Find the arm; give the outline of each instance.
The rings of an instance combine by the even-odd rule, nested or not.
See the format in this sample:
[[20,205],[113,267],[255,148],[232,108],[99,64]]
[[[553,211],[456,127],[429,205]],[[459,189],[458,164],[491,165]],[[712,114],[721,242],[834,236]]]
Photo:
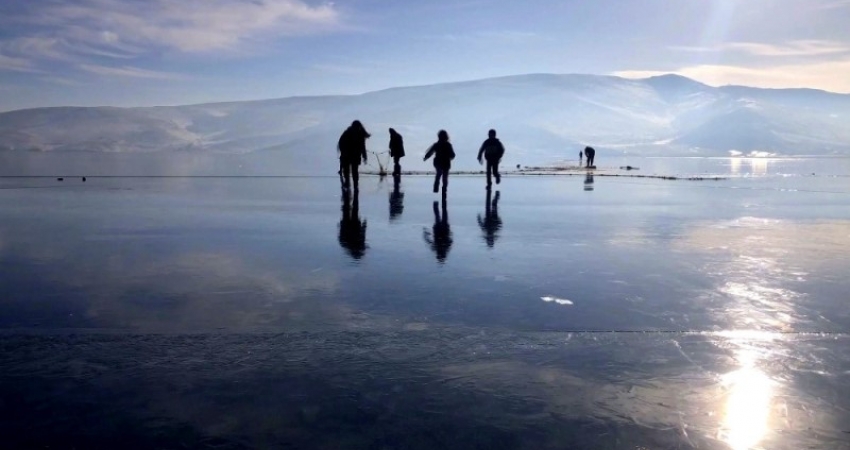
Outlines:
[[477,159],[481,165],[482,162],[482,156],[484,152],[486,141],[480,146],[480,148],[477,157]]
[[435,146],[433,144],[426,153],[423,159],[423,161],[425,161],[431,157],[433,155]]

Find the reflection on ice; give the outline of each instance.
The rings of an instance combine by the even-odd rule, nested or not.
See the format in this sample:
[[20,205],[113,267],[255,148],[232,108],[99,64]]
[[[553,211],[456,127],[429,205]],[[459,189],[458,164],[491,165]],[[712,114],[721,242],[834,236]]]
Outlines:
[[434,224],[431,231],[427,229],[423,230],[423,238],[435,254],[439,263],[444,263],[447,257],[453,241],[449,221],[446,197],[444,197],[442,203],[442,209],[439,208],[439,202],[434,201],[432,206],[434,217]]
[[723,376],[723,384],[729,388],[730,392],[726,405],[726,413],[720,437],[734,450],[746,450],[756,446],[764,436],[768,428],[768,420],[770,415],[772,395],[772,381],[763,372],[751,367],[746,367]]
[[726,403],[723,424],[719,432],[719,438],[724,441],[734,450],[746,450],[758,445],[767,433],[771,410],[774,382],[764,373],[756,367],[758,356],[753,350],[742,350],[735,355],[741,365],[740,369],[723,375],[721,379],[723,386],[729,391]]
[[350,256],[356,260],[360,259],[364,256],[365,251],[368,247],[366,243],[366,235],[367,221],[359,217],[359,194],[355,190],[353,201],[349,192],[345,191],[342,196],[341,218],[338,227],[339,231],[338,240],[341,246],[348,252]]
[[749,166],[749,174],[756,176],[762,176],[767,174],[768,170],[768,164],[770,160],[769,158],[761,157],[730,157],[730,172],[734,175],[738,175],[745,171],[744,166],[745,164]]

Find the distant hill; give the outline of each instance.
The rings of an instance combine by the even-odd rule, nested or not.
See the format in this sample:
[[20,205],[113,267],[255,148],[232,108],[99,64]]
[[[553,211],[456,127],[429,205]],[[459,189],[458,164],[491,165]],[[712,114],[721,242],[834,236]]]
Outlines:
[[606,155],[622,153],[656,155],[728,155],[730,151],[804,155],[850,155],[850,96],[806,89],[762,89],[738,86],[711,87],[681,76],[667,75],[637,80],[609,76],[532,74],[435,85],[396,88],[349,96],[296,97],[270,100],[148,108],[78,107],[39,108],[0,113],[0,153],[65,152],[245,155],[263,155],[281,166],[326,171],[335,164],[335,144],[340,132],[354,119],[360,119],[373,135],[369,142],[370,150],[385,151],[388,143],[387,127],[393,127],[403,134],[409,156],[406,168],[426,168],[419,157],[434,139],[438,129],[447,129],[460,155],[459,167],[477,167],[473,156],[489,128],[496,128],[508,148],[505,164],[545,164],[575,157],[586,144],[596,147],[603,162]]

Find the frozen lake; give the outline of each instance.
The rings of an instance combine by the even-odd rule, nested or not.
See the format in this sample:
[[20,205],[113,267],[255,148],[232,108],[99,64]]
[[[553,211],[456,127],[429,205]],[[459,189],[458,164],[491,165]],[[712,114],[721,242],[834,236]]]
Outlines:
[[387,449],[477,448],[710,449],[842,449],[850,447],[850,241],[850,180],[847,160],[653,160],[640,160],[641,174],[718,175],[731,177],[720,181],[683,181],[599,176],[507,176],[488,196],[481,176],[453,176],[445,203],[431,191],[431,177],[407,176],[395,187],[392,178],[363,177],[357,198],[342,196],[336,177],[188,178],[0,178],[0,412],[5,448],[354,448]]

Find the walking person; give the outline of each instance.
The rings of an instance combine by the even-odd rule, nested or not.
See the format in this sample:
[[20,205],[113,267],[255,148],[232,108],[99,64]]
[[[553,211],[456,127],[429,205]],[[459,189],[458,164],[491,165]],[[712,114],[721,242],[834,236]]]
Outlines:
[[338,149],[340,157],[340,170],[342,171],[343,185],[344,189],[348,189],[353,178],[353,186],[355,191],[358,191],[359,167],[361,160],[365,164],[367,161],[367,157],[365,141],[371,136],[365,129],[360,120],[355,120],[341,135],[338,142]]
[[490,189],[492,185],[491,177],[495,178],[496,184],[500,184],[500,175],[498,171],[498,166],[505,150],[501,142],[496,137],[496,130],[490,129],[488,133],[488,138],[481,145],[477,158],[480,164],[483,163],[482,158],[482,154],[487,163],[486,169],[487,185],[487,189]]
[[583,156],[583,152],[581,150],[579,153],[579,167],[583,166],[582,165]]
[[433,164],[436,172],[433,189],[433,192],[438,192],[440,179],[442,178],[442,194],[445,198],[447,191],[449,170],[451,166],[451,162],[455,157],[455,153],[452,145],[449,141],[449,134],[444,130],[438,131],[438,141],[431,146],[423,159],[424,162],[433,155],[434,159]]
[[389,144],[389,149],[390,155],[394,162],[393,175],[396,177],[401,175],[400,159],[405,156],[403,140],[402,136],[392,128],[389,128],[390,139]]

